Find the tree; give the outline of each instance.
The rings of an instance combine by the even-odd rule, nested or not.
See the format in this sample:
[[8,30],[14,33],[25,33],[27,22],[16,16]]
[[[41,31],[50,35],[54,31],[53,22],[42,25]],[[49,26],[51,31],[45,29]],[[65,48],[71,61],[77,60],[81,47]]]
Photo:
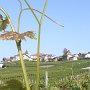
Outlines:
[[64,60],[67,60],[67,56],[71,54],[70,50],[66,49],[65,47],[63,51],[63,56],[62,56]]

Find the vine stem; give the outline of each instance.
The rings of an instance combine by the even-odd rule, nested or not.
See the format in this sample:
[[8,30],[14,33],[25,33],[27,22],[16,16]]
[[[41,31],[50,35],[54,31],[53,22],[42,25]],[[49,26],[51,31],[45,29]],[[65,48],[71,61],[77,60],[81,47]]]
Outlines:
[[15,29],[13,24],[7,12],[1,7],[0,6],[0,10],[5,14],[9,21],[12,31],[15,32]]
[[[15,43],[16,42],[17,47],[20,58],[22,69],[25,82],[27,90],[31,90],[30,89],[29,83],[27,75],[24,61],[22,53],[21,45],[21,41],[19,40],[18,42],[16,39]],[[7,12],[1,7],[0,6],[0,10],[5,14],[9,21],[10,25],[11,28],[14,33],[15,31],[15,29],[13,24]]]
[[25,82],[27,90],[31,90],[30,89],[28,78],[26,71],[26,69],[23,57],[21,46],[21,40],[17,41],[16,42],[16,46],[17,44],[18,51],[20,58],[22,68],[24,77]]
[[38,36],[38,40],[37,53],[37,73],[36,86],[36,90],[40,89],[39,88],[40,76],[40,41],[41,31],[41,27],[44,16],[46,8],[48,1],[49,0],[45,0],[47,1],[45,2],[43,10],[39,23]]

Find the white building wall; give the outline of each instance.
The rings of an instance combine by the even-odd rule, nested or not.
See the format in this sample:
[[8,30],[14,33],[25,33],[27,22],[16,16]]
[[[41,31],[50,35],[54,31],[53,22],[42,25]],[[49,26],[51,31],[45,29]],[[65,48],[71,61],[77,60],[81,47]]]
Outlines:
[[0,63],[0,68],[2,68],[3,64]]
[[90,58],[90,54],[86,54],[85,57],[86,58]]

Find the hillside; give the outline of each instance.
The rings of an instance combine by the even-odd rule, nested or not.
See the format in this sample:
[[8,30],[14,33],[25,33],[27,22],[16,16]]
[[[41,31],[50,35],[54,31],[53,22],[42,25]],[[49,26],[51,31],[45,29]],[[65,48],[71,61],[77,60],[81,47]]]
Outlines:
[[[47,70],[48,72],[49,82],[55,81],[56,79],[56,81],[63,78],[67,76],[75,75],[84,74],[82,73],[86,73],[90,70],[84,70],[81,68],[89,67],[90,65],[90,60],[80,60],[76,61],[72,61],[58,62],[40,62],[40,76],[41,80],[45,80],[45,71]],[[7,80],[11,78],[15,78],[22,79],[22,71],[20,67],[21,67],[19,60],[18,62],[6,63],[5,63],[7,67],[8,68],[0,69],[0,78],[3,80]],[[30,79],[31,80],[35,80],[36,76],[36,62],[32,62],[26,61],[25,62],[27,69],[28,75]],[[47,67],[48,65],[48,69]]]

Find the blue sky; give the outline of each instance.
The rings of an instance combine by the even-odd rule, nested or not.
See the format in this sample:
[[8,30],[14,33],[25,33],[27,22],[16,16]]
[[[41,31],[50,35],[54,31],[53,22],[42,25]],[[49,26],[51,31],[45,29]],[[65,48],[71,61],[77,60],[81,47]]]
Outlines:
[[[46,12],[46,14],[61,24],[64,25],[64,28],[58,26],[46,18],[44,18],[42,26],[41,35],[41,53],[45,53],[57,55],[62,55],[63,49],[66,48],[70,50],[73,53],[85,52],[85,53],[90,51],[90,45],[89,41],[90,37],[90,9],[90,0],[49,0]],[[0,0],[0,6],[4,8],[8,13],[9,14],[14,25],[16,30],[17,30],[17,25],[19,9],[19,3],[16,1],[18,0]],[[33,30],[36,34],[36,38],[37,36],[38,25],[31,12],[29,11],[24,11],[21,18],[21,32],[22,32]],[[17,54],[17,49],[14,41],[4,41],[0,40],[0,59],[2,59],[4,57],[9,57]],[[37,52],[37,40],[32,40],[28,38],[27,37],[27,41],[23,41],[22,44],[22,49],[24,53],[26,49],[31,54],[33,54]],[[37,0],[39,1],[33,0],[28,0],[32,7],[41,11],[42,11],[45,0]],[[23,0],[21,0],[23,4],[23,8],[27,7]],[[5,30],[11,30],[9,25],[8,28]],[[39,18],[40,16],[40,14],[36,13]],[[2,14],[1,10],[0,13]],[[4,13],[3,16],[5,17]]]

